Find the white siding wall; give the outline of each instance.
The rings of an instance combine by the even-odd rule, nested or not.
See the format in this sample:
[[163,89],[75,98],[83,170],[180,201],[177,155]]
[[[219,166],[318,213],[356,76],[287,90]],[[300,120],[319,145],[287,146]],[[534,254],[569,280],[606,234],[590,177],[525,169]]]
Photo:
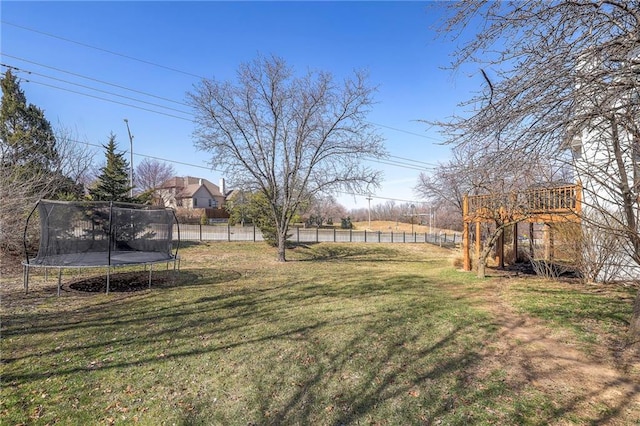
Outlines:
[[[623,215],[619,191],[620,184],[618,166],[612,153],[611,132],[604,124],[582,132],[579,150],[575,156],[575,166],[576,174],[583,186],[583,226],[591,228],[585,234],[590,237],[586,244],[590,244],[589,251],[602,262],[603,267],[597,278],[603,281],[636,279],[640,278],[640,267],[630,256],[631,246],[622,231]],[[624,151],[625,168],[629,174],[628,179],[633,180],[631,137],[619,128]]]

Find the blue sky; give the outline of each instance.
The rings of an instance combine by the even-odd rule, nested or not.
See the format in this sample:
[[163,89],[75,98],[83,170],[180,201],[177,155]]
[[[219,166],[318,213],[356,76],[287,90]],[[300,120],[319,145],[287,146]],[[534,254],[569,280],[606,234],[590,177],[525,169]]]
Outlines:
[[[171,160],[178,174],[204,177],[217,184],[223,174],[207,167],[208,153],[194,149],[189,107],[185,105],[185,95],[200,78],[233,79],[239,64],[254,59],[258,53],[280,55],[299,72],[314,69],[332,72],[339,79],[356,69],[368,69],[371,84],[378,86],[377,103],[368,119],[379,127],[391,157],[389,161],[400,165],[373,163],[369,164],[385,173],[382,189],[373,194],[372,205],[394,199],[397,203],[421,201],[412,193],[420,170],[430,171],[428,165],[447,161],[450,147],[440,145],[441,138],[436,129],[417,120],[440,120],[460,111],[457,105],[479,89],[483,80],[475,73],[453,73],[445,69],[455,46],[435,34],[434,27],[438,21],[438,10],[427,2],[21,2],[1,1],[0,7],[2,23],[1,38],[2,63],[16,67],[28,101],[43,109],[54,126],[61,124],[75,131],[77,139],[98,145],[106,143],[109,133],[115,132],[120,150],[129,151],[129,142],[124,117],[128,120],[134,139],[134,165],[146,155]],[[348,208],[367,207],[365,196],[342,195],[337,199]],[[98,161],[102,160],[102,149],[96,148]]]

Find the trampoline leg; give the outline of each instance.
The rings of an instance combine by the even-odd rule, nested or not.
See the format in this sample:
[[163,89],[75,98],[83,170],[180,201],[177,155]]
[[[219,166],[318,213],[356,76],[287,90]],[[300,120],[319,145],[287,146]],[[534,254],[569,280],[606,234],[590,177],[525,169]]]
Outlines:
[[149,279],[148,284],[150,290],[151,288],[151,284],[152,270],[153,266],[151,263],[149,266]]
[[23,281],[25,290],[25,294],[29,293],[28,292],[29,273],[29,267],[26,265],[25,264],[23,271]]
[[110,278],[110,267],[108,267],[107,272],[106,290],[106,294],[110,293],[109,292]]
[[62,268],[59,268],[58,273],[58,283],[57,292],[57,296],[60,296],[61,288],[61,274]]

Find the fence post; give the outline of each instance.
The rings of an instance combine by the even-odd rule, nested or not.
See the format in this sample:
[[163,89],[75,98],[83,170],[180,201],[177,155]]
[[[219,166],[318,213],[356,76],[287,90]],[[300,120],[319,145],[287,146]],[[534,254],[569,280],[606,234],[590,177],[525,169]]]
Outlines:
[[231,241],[231,237],[230,226],[228,222],[227,223],[227,235],[228,233],[227,238],[229,243]]
[[254,223],[253,228],[253,240],[255,243],[256,239],[256,226]]
[[336,240],[336,228],[333,228],[333,241],[335,244]]
[[366,244],[367,240],[367,231],[365,228],[364,233],[364,241]]
[[297,227],[296,228],[296,239],[297,243],[300,243],[300,238],[299,229],[301,228]]
[[202,224],[200,224],[199,227],[199,241],[201,242],[203,241],[202,236]]
[[352,230],[350,227],[349,232],[349,242],[352,242]]
[[316,243],[320,242],[319,241],[319,227],[317,227],[316,230]]
[[[378,241],[380,244],[381,240],[381,231],[378,231]],[[392,243],[393,241],[393,231],[392,233]]]

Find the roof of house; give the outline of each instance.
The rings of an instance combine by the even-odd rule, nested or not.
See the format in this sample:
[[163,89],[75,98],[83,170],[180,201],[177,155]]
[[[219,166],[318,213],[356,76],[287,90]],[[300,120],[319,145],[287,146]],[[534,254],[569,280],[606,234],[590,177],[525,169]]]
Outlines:
[[223,196],[218,186],[205,179],[189,176],[183,177],[175,176],[164,183],[160,188],[165,189],[176,188],[176,197],[185,198],[192,197],[202,186],[213,196]]

